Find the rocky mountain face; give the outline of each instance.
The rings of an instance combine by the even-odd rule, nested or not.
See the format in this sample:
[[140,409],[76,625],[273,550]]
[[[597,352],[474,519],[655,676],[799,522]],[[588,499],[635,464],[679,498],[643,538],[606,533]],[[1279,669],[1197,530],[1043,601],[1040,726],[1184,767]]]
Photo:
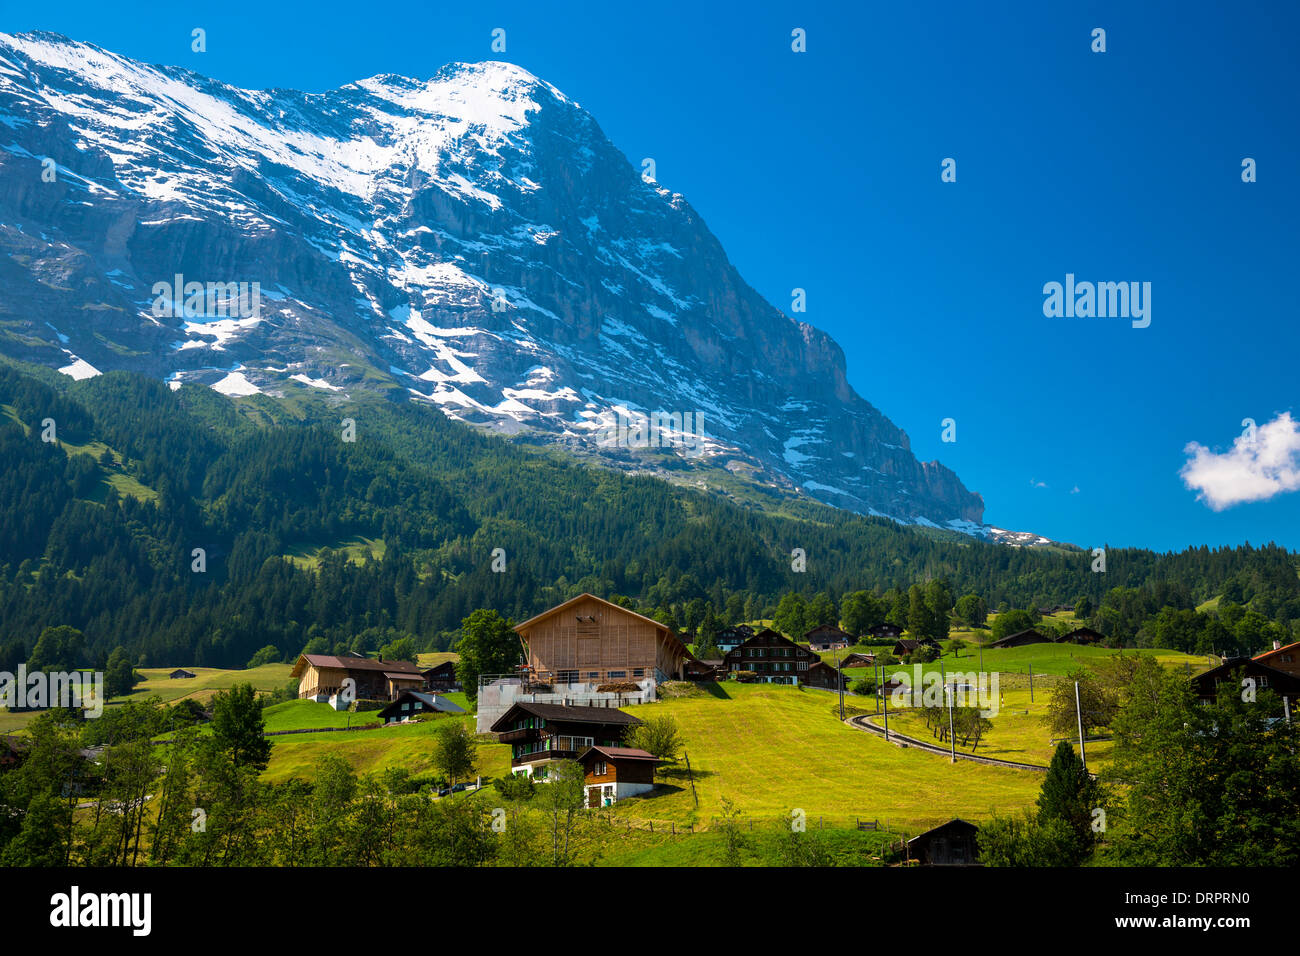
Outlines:
[[941,464],[916,460],[905,434],[847,384],[843,351],[825,333],[776,310],[743,281],[715,237],[683,197],[644,179],[580,106],[543,80],[507,63],[450,64],[426,81],[385,74],[322,93],[240,90],[180,68],[147,65],[53,34],[0,35],[0,350],[80,377],[119,367],[237,395],[310,388],[341,397],[361,389],[385,389],[468,422],[592,450],[624,468],[716,466],[854,510],[975,532],[984,503]]

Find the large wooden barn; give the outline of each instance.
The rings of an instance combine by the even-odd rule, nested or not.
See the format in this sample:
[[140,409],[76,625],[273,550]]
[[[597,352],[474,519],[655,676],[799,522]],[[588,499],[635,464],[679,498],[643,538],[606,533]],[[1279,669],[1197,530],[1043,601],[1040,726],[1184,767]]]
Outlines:
[[290,676],[299,680],[298,697],[321,701],[337,699],[346,679],[354,681],[352,700],[395,700],[404,690],[421,690],[425,680],[416,664],[404,661],[386,661],[361,657],[308,654],[301,654],[296,662]]
[[514,626],[524,645],[529,679],[535,682],[566,684],[579,682],[610,683],[623,681],[683,679],[685,665],[692,657],[671,628],[652,619],[590,594],[583,594]]

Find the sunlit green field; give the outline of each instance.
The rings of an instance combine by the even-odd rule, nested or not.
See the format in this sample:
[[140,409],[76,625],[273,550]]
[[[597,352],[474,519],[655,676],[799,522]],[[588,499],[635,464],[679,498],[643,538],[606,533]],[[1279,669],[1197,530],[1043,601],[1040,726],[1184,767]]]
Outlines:
[[943,822],[955,816],[977,819],[1031,804],[1042,782],[1039,774],[963,762],[954,765],[938,757],[903,749],[840,722],[834,711],[834,694],[782,685],[724,683],[703,686],[698,694],[625,709],[638,716],[670,714],[677,719],[693,771],[699,806],[695,805],[684,759],[661,779],[674,789],[664,794],[623,800],[614,808],[615,814],[701,825],[718,815],[722,796],[733,799],[745,818],[771,824],[802,808],[811,827],[823,819],[827,825],[850,826],[859,818],[911,829]]

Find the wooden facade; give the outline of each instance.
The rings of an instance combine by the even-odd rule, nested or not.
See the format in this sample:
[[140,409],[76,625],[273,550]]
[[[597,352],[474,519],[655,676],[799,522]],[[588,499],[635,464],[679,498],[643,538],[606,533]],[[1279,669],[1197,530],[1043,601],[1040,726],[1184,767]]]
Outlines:
[[807,632],[804,636],[804,640],[814,651],[829,651],[837,648],[844,649],[854,644],[856,639],[834,625],[820,625]]
[[1033,628],[1012,634],[986,645],[991,648],[1009,648],[1053,642],[1051,640]]
[[670,628],[654,620],[589,594],[584,594],[516,626],[515,630],[524,644],[530,681],[545,683],[566,683],[682,679],[690,654]]
[[545,765],[553,760],[578,759],[588,748],[597,746],[618,747],[626,730],[641,723],[638,719],[615,708],[593,707],[579,707],[521,702],[513,705],[490,727],[500,742],[511,746],[511,773],[526,773],[545,778]]
[[1300,679],[1300,642],[1278,647],[1254,656],[1254,661]]
[[315,699],[334,696],[340,692],[346,679],[351,678],[355,684],[355,700],[394,700],[405,690],[419,690],[423,685],[424,679],[417,666],[410,662],[309,654],[299,655],[290,676],[299,679],[299,697]]
[[387,723],[401,722],[425,713],[437,713],[466,714],[465,710],[451,701],[433,694],[409,690],[404,690],[389,704],[377,712],[380,719]]
[[890,624],[879,624],[870,628],[868,633],[874,642],[882,642],[899,639],[904,629],[898,625]]
[[584,769],[584,782],[588,808],[613,805],[620,798],[646,792],[653,788],[655,768],[662,762],[644,750],[622,747],[595,746],[584,752],[579,759]]
[[978,854],[977,826],[958,817],[907,841],[906,847],[908,858],[923,865],[980,865]]
[[1243,690],[1242,681],[1248,677],[1254,680],[1256,692],[1272,691],[1286,700],[1294,715],[1300,700],[1300,677],[1269,665],[1259,660],[1246,657],[1228,658],[1221,665],[1191,678],[1199,702],[1206,705],[1216,701],[1220,685],[1226,683],[1237,693]]
[[816,663],[821,663],[818,655],[771,629],[766,628],[724,655],[724,669],[729,672],[754,672],[759,680],[778,683],[807,683],[809,669]]
[[460,686],[456,675],[455,662],[450,660],[421,671],[424,682],[424,690],[433,692],[459,690]]

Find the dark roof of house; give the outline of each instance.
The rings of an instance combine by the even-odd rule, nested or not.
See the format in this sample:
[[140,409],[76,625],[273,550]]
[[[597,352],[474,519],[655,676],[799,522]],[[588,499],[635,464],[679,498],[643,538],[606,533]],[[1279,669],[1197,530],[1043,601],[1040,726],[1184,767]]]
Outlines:
[[872,626],[869,630],[869,633],[886,632],[900,633],[905,629],[895,624],[883,623]]
[[1078,637],[1086,637],[1093,640],[1100,639],[1104,639],[1104,635],[1093,629],[1085,626],[1076,628],[1058,638],[1056,642],[1069,642]]
[[[1234,673],[1238,670],[1244,668],[1247,674],[1262,674],[1269,677],[1271,684],[1276,684],[1277,688],[1291,691],[1300,690],[1300,677],[1272,667],[1257,660],[1244,656],[1227,659],[1220,665],[1191,678],[1192,682],[1198,685],[1203,692],[1206,688],[1204,682],[1213,681]],[[1214,687],[1213,682],[1209,686]]]
[[828,624],[823,624],[815,627],[806,632],[804,636],[804,640],[811,640],[815,637],[852,641],[853,637],[836,626]]
[[[1012,641],[1018,641],[1022,643],[1046,643],[1050,640],[1035,629],[1031,628],[1023,631],[1008,635],[1003,638],[993,642],[987,646],[994,647],[1008,646]],[[1022,640],[1020,639],[1037,638],[1037,640]]]
[[340,657],[332,655],[302,654],[295,666],[292,676],[296,676],[300,669],[299,665],[304,660],[312,666],[350,670],[368,670],[395,673],[402,677],[411,676],[421,676],[417,664],[405,661],[385,661],[367,658]]
[[437,676],[443,673],[451,673],[454,677],[455,669],[455,662],[449,660],[425,669],[420,673],[427,678],[431,676]]
[[875,656],[874,654],[859,652],[854,652],[845,656],[840,663],[842,667],[852,666],[859,661],[870,663],[874,661]]
[[169,676],[173,678],[177,677],[177,675],[184,677],[192,677],[197,676],[192,672],[182,668],[179,668],[172,671]]
[[897,643],[907,650],[915,650],[922,646],[935,646],[935,641],[930,638],[922,638],[920,639],[899,639]]
[[1272,656],[1286,652],[1294,653],[1300,650],[1300,642],[1294,642],[1294,643],[1271,649],[1256,655],[1252,659],[1258,663]]
[[414,698],[420,700],[428,707],[441,712],[456,714],[463,714],[467,712],[458,705],[447,699],[436,695],[417,691],[406,690],[400,693],[396,699],[380,710],[378,714],[385,717],[391,712],[396,713],[400,711],[400,705]]
[[507,723],[515,712],[520,711],[551,721],[633,726],[642,723],[639,719],[618,709],[609,708],[516,702],[491,727],[492,732],[501,732],[496,729]]
[[621,747],[603,746],[593,746],[584,752],[579,759],[584,761],[594,753],[598,753],[614,760],[632,760],[649,761],[657,763],[661,760],[643,749]]
[[978,831],[979,826],[959,818],[955,818],[949,821],[917,835],[906,842],[910,845],[918,841],[925,840],[942,831],[953,829],[971,833]]

